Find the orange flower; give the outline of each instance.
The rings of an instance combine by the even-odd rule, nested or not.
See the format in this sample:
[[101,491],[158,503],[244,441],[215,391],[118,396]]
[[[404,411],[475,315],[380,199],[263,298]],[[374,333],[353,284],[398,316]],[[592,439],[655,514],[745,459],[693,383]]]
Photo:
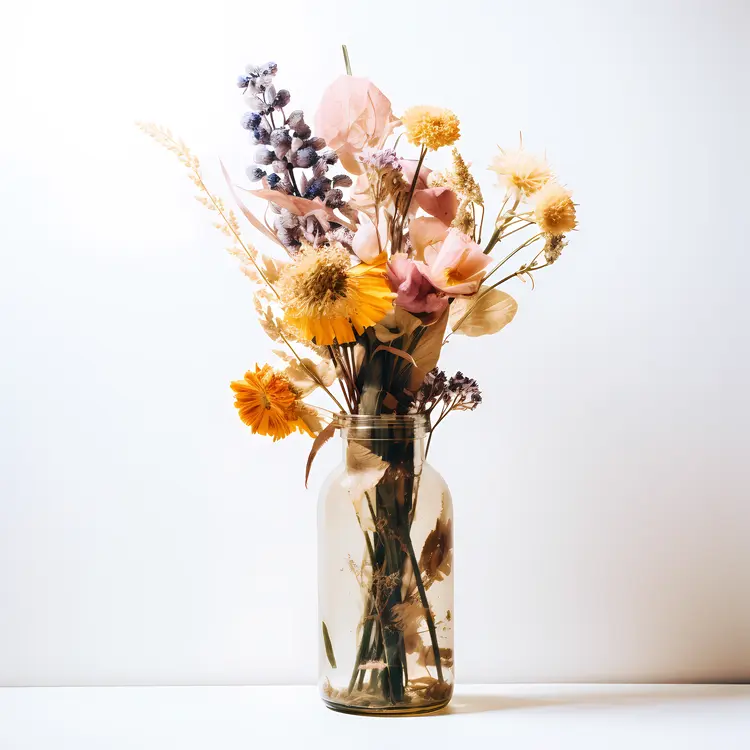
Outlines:
[[231,387],[235,394],[235,405],[243,422],[250,427],[253,433],[272,436],[274,441],[285,438],[295,431],[313,435],[300,416],[301,405],[299,394],[286,376],[276,371],[267,364],[260,367],[256,364],[255,371],[245,372],[244,380],[231,382]]

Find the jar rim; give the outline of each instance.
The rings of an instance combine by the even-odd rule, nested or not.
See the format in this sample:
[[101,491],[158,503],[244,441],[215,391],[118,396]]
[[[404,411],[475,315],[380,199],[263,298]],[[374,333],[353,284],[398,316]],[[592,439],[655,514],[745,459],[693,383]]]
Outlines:
[[334,424],[340,429],[360,428],[399,427],[429,430],[429,421],[426,414],[422,413],[402,414],[390,414],[368,415],[340,413],[334,416]]

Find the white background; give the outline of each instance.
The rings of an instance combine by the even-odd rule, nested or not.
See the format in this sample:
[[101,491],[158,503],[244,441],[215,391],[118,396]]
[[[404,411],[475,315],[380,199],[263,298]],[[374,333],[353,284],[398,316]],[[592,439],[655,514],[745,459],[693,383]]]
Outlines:
[[227,383],[267,356],[268,344],[254,321],[247,282],[236,270],[176,160],[133,128],[136,118],[162,122],[184,137],[201,157],[210,183],[220,191],[219,156],[240,180],[251,150],[237,122],[243,109],[234,81],[246,62],[275,59],[295,105],[312,113],[325,85],[343,70],[338,44],[349,43],[355,73],[370,76],[392,99],[396,112],[418,102],[449,106],[462,116],[462,144],[492,203],[500,199],[485,168],[497,143],[513,146],[521,129],[527,146],[546,153],[580,205],[581,227],[557,266],[539,274],[536,290],[514,285],[521,309],[513,324],[491,340],[454,339],[445,354],[445,369],[460,368],[480,380],[486,402],[473,414],[457,415],[433,442],[433,460],[453,488],[456,509],[457,662],[460,681],[750,680],[750,489],[748,463],[748,104],[750,10],[744,2],[393,2],[90,2],[19,2],[4,11],[2,35],[0,347],[0,684],[312,683],[316,668],[315,497],[320,480],[337,459],[336,446],[320,454],[308,492],[302,474],[309,442],[298,435],[278,445],[250,434],[237,418]]

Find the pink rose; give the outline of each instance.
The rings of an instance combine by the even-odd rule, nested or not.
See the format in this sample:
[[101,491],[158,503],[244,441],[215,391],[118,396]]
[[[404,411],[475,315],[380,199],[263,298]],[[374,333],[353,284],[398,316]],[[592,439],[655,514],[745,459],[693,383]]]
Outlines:
[[365,78],[343,75],[334,81],[324,93],[315,118],[315,134],[325,139],[329,147],[336,151],[345,169],[353,174],[360,174],[364,170],[356,157],[365,147],[382,148],[385,140],[400,121],[393,115],[390,101],[375,85]]
[[388,279],[392,289],[397,295],[395,304],[401,307],[408,312],[415,314],[426,314],[426,322],[431,322],[438,318],[448,304],[448,298],[440,294],[423,274],[418,265],[404,253],[394,253],[388,262],[387,271]]
[[469,237],[452,227],[442,243],[425,247],[424,253],[426,264],[421,264],[425,270],[425,275],[435,287],[451,297],[472,295],[477,291],[485,275],[485,269],[493,260]]

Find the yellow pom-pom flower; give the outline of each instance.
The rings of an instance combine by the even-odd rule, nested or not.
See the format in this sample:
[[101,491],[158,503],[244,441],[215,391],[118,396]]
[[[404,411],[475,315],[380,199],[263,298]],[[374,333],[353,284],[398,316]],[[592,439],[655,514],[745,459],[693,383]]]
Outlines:
[[570,191],[565,188],[557,182],[548,182],[534,195],[534,220],[542,231],[551,235],[563,235],[577,227],[575,203],[573,203]]
[[273,437],[274,442],[286,437],[295,431],[313,435],[300,416],[301,401],[299,393],[284,374],[277,371],[267,364],[260,367],[256,364],[255,371],[246,372],[243,380],[231,382],[231,387],[235,394],[235,405],[243,422],[250,427],[253,433]]
[[449,110],[431,106],[416,106],[407,110],[401,119],[405,127],[408,140],[413,144],[423,146],[431,150],[436,150],[441,147],[450,145],[457,141],[460,135],[459,121],[456,115]]

